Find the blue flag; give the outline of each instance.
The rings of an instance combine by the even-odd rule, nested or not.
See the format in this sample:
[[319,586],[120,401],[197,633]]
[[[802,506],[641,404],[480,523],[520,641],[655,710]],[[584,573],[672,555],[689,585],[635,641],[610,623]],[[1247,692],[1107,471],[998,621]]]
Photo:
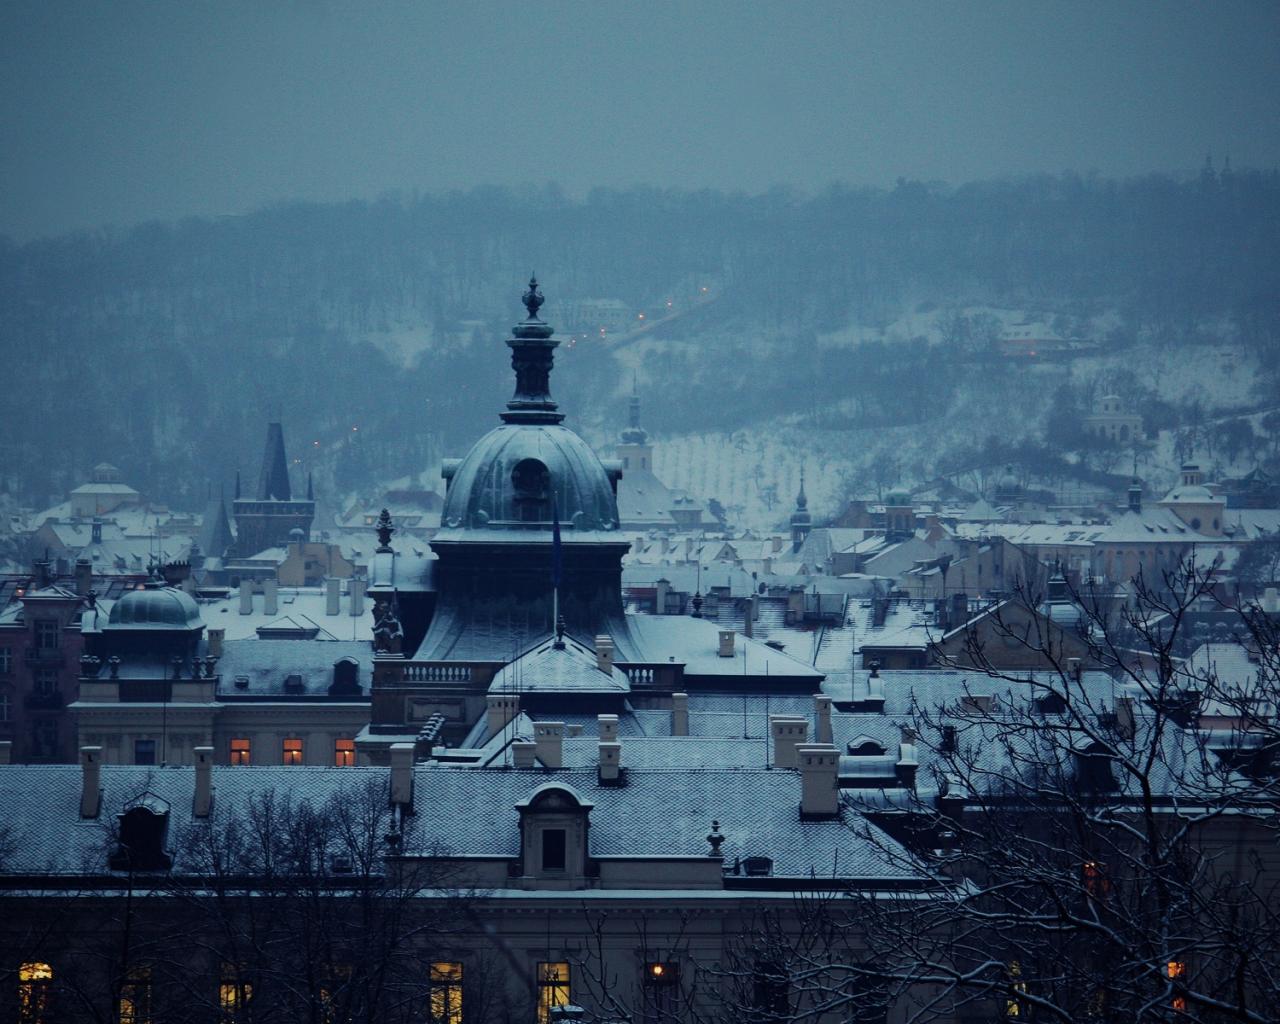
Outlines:
[[551,574],[553,587],[558,589],[561,583],[562,575],[562,552],[560,527],[557,504],[553,497],[552,550],[552,557]]

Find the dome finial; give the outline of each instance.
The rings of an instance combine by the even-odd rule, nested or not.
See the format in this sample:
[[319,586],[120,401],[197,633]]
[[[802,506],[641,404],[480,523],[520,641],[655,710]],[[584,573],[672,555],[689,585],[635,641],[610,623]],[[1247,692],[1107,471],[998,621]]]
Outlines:
[[536,274],[531,273],[528,289],[523,295],[522,300],[528,313],[528,321],[539,321],[538,313],[545,300],[539,289]]

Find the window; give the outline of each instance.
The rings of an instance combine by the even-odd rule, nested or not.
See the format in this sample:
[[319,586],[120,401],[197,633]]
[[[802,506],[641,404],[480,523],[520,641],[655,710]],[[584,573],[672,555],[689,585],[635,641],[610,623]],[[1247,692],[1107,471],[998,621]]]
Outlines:
[[328,976],[320,988],[320,1016],[321,1024],[337,1024],[341,1021],[347,1021],[351,1019],[350,1013],[343,1013],[341,1008],[345,1005],[349,1006],[350,998],[349,990],[353,968],[348,964],[331,964],[326,972]]
[[569,964],[565,962],[538,962],[537,967],[537,1016],[538,1024],[550,1024],[552,1008],[570,1004],[570,981]]
[[758,962],[755,968],[752,979],[754,1009],[760,1011],[759,1019],[766,1021],[779,1021],[790,1017],[790,990],[789,981],[782,966],[775,962]]
[[301,765],[303,760],[303,741],[298,738],[283,739],[283,756],[282,763],[287,766],[292,766]]
[[46,668],[38,668],[35,673],[35,690],[38,696],[46,698],[54,697],[58,688],[58,673],[56,669]]
[[1082,866],[1082,879],[1086,892],[1092,897],[1098,899],[1106,899],[1110,892],[1110,882],[1105,864],[1097,861],[1086,861]]
[[430,1016],[431,1024],[462,1024],[462,991],[463,963],[439,961],[431,963],[429,980],[430,988]]
[[60,631],[58,621],[43,619],[34,623],[35,629],[36,645],[39,650],[57,650],[60,646]]
[[355,765],[355,745],[353,739],[345,738],[335,739],[334,763],[336,767],[350,767]]
[[242,970],[234,963],[224,962],[221,967],[218,995],[218,1004],[223,1020],[229,1024],[238,1020],[247,1008],[252,996],[252,984],[244,979]]
[[233,738],[230,742],[230,763],[234,766],[246,766],[251,764],[251,749],[250,740],[246,738]]
[[48,963],[38,962],[27,962],[20,965],[18,973],[18,1021],[22,1024],[47,1024],[52,1020],[51,1013],[53,974],[52,968]]
[[139,739],[134,741],[134,765],[156,765],[156,741],[152,739]]
[[11,696],[7,693],[0,693],[0,722],[6,722],[10,721],[11,715]]
[[1024,1001],[1021,997],[1027,992],[1027,984],[1022,979],[1021,965],[1019,961],[1012,961],[1008,964],[1007,971],[1009,986],[1005,1014],[1006,1018],[1019,1018],[1024,1016]]
[[55,758],[58,753],[58,721],[54,718],[45,717],[35,721],[32,728],[33,756],[38,759],[48,759]]
[[152,1007],[151,972],[149,967],[138,967],[129,971],[121,988],[118,1004],[118,1024],[152,1024]]
[[542,830],[542,871],[564,871],[566,867],[566,830],[562,829],[549,828]]
[[0,647],[0,675],[6,675],[10,674],[12,663],[12,653],[10,648],[6,647]]
[[[1186,972],[1186,961],[1172,960],[1166,963],[1166,974],[1176,991],[1180,989],[1185,980]],[[1175,995],[1171,1001],[1171,1008],[1176,1011],[1186,1011],[1186,998],[1181,995]]]

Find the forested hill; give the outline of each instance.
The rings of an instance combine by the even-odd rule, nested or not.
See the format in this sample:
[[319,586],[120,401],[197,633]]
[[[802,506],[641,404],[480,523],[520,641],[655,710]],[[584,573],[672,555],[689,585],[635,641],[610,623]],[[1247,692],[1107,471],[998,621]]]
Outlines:
[[[547,318],[581,299],[616,299],[657,319],[673,299],[688,310],[654,330],[645,347],[591,339],[561,349],[555,385],[577,424],[602,433],[621,422],[615,401],[638,360],[645,389],[663,398],[648,418],[657,430],[723,430],[773,415],[807,412],[863,390],[956,385],[947,363],[964,353],[934,351],[921,339],[849,348],[817,342],[850,326],[883,324],[910,310],[989,305],[1036,311],[1072,330],[1105,310],[1114,315],[1107,344],[1159,339],[1178,346],[1229,331],[1274,370],[1280,345],[1280,174],[1207,170],[1199,178],[1114,181],[1069,175],[948,187],[901,181],[893,190],[834,189],[809,198],[778,190],[755,196],[643,189],[592,192],[585,201],[570,201],[553,187],[523,193],[492,189],[364,203],[280,206],[244,216],[80,234],[18,246],[0,239],[0,345],[11,393],[0,450],[6,475],[30,501],[61,491],[103,458],[118,463],[135,486],[180,505],[198,506],[209,481],[228,480],[238,465],[253,477],[266,419],[281,416],[293,452],[329,486],[346,489],[429,468],[442,452],[460,454],[511,391],[502,337],[521,312],[517,296],[533,268],[548,292]],[[919,415],[946,412],[936,393]],[[853,417],[885,415],[864,401]]]

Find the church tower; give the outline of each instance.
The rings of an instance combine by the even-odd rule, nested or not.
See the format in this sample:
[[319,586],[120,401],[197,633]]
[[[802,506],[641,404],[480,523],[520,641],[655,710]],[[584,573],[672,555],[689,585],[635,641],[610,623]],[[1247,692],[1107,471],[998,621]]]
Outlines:
[[233,505],[237,537],[234,552],[236,557],[247,558],[271,547],[287,547],[292,530],[301,529],[308,538],[315,513],[315,500],[292,500],[282,425],[277,421],[269,425],[256,499],[244,499],[237,493]]
[[640,401],[636,379],[633,375],[633,387],[629,402],[629,411],[628,426],[619,434],[619,442],[615,447],[616,455],[622,466],[624,472],[639,471],[652,471],[653,446],[650,442],[647,432],[641,425]]
[[802,465],[799,491],[797,495],[795,508],[790,518],[791,535],[793,552],[798,552],[812,529],[812,519],[807,507],[807,498],[804,487],[804,470]]

